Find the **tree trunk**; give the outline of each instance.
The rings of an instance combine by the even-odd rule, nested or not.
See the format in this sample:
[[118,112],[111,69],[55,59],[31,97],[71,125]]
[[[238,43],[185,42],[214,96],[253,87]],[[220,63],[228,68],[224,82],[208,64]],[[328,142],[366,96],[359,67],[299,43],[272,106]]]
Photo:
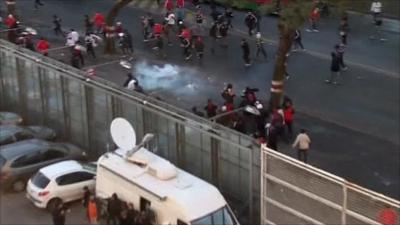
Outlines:
[[280,35],[279,45],[278,50],[273,77],[271,84],[270,93],[271,91],[270,106],[273,110],[280,106],[283,90],[283,86],[285,78],[287,54],[290,50],[292,45],[295,32],[295,30],[281,24],[278,27]]
[[8,15],[11,14],[16,18],[17,18],[16,11],[16,6],[15,8],[16,1],[14,0],[5,0],[5,3],[7,7],[7,13]]
[[133,1],[131,0],[118,0],[114,5],[107,15],[106,19],[105,36],[105,47],[104,52],[107,54],[113,54],[116,52],[115,45],[115,36],[114,29],[115,31],[114,22],[116,17],[117,17],[120,10],[121,9],[131,2]]

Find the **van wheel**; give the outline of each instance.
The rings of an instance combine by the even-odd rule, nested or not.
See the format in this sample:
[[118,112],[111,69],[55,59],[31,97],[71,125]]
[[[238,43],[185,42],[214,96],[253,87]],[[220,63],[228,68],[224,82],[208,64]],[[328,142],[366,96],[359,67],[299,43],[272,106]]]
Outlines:
[[21,180],[16,180],[18,181],[13,182],[12,186],[12,190],[15,192],[22,192],[24,190],[25,186],[25,182],[24,182]]
[[56,209],[58,205],[62,203],[62,200],[58,198],[53,198],[55,199],[51,199],[48,203],[46,207],[47,210],[51,212],[52,212]]

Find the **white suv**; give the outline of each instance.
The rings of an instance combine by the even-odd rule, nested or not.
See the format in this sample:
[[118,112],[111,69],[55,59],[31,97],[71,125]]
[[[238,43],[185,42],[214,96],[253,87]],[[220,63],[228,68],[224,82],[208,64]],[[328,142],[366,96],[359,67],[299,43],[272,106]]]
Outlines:
[[38,207],[53,210],[57,204],[77,200],[83,198],[84,192],[84,187],[87,186],[92,192],[95,186],[96,164],[94,163],[81,163],[73,160],[69,160],[47,166],[41,169],[28,181],[26,197],[34,203]]

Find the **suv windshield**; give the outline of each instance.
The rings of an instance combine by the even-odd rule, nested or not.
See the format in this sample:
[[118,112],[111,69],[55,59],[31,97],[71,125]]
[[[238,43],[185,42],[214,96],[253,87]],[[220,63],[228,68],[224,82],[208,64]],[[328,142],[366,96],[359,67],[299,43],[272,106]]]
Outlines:
[[32,179],[32,183],[36,186],[43,189],[48,185],[50,181],[47,177],[42,174],[43,173],[38,172]]
[[235,225],[237,224],[234,219],[231,213],[226,206],[214,212],[209,214],[206,216],[191,222],[192,225]]

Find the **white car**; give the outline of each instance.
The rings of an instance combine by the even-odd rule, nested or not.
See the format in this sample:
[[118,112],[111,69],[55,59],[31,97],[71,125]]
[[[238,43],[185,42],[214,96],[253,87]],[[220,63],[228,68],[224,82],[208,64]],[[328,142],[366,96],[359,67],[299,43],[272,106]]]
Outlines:
[[69,160],[53,164],[40,169],[28,182],[26,197],[31,201],[39,208],[46,208],[52,211],[58,204],[77,200],[83,198],[84,192],[84,187],[87,186],[92,192],[95,186],[96,163],[83,163],[73,160]]

